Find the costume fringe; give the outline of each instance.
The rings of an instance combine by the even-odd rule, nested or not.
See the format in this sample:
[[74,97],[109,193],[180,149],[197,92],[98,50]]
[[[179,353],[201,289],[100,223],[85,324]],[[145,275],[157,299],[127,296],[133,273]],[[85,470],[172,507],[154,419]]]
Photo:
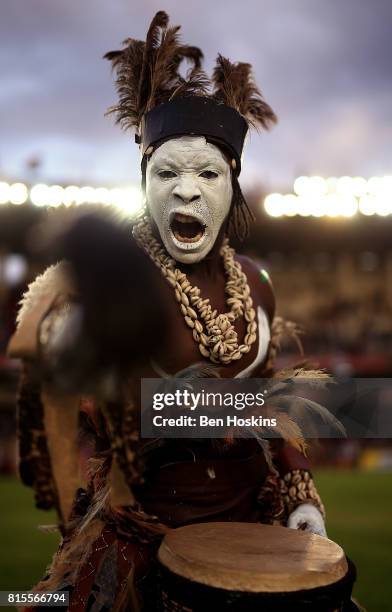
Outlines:
[[56,489],[54,484],[50,457],[48,449],[44,421],[44,409],[41,399],[41,386],[39,380],[35,379],[30,366],[24,364],[19,386],[17,401],[17,423],[19,450],[19,471],[21,479],[24,484],[33,488],[35,495],[35,501],[37,508],[48,510],[54,507],[59,511]]
[[45,294],[50,293],[68,293],[72,289],[69,276],[67,274],[67,266],[66,262],[62,261],[49,267],[30,284],[27,290],[23,295],[19,303],[20,307],[16,319],[18,328],[22,324],[28,312],[35,308],[42,299]]

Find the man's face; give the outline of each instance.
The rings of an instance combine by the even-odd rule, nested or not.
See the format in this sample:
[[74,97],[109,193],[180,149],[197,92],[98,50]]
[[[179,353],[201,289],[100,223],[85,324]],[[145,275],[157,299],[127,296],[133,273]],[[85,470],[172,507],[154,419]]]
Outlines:
[[223,154],[215,145],[208,143],[204,137],[187,136],[169,140],[160,146],[152,155],[147,165],[146,174],[146,195],[148,208],[158,228],[162,242],[170,255],[177,261],[188,264],[196,263],[203,259],[213,247],[221,227],[229,212],[232,199],[232,188],[230,167]]

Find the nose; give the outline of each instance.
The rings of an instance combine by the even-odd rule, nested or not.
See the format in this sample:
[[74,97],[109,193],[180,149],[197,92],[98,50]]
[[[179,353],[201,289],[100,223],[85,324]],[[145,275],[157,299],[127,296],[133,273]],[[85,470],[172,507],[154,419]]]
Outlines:
[[190,177],[181,177],[178,181],[172,192],[175,197],[176,198],[187,204],[196,201],[200,199],[201,193],[196,181]]

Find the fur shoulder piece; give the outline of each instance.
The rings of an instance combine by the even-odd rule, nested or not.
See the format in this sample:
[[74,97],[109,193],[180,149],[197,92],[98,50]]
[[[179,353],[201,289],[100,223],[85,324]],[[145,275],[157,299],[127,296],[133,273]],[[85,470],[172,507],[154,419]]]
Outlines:
[[21,326],[31,311],[39,306],[40,302],[44,300],[49,295],[56,296],[62,293],[70,293],[71,289],[71,282],[67,270],[67,266],[66,262],[62,261],[47,268],[42,274],[38,275],[34,281],[29,285],[27,291],[24,293],[20,302],[20,308],[17,315],[17,327]]
[[20,308],[17,317],[17,328],[9,343],[7,352],[10,357],[26,359],[35,359],[38,349],[38,333],[41,322],[58,298],[62,297],[66,300],[75,294],[71,277],[68,271],[68,265],[64,260],[57,264],[49,267],[45,272],[37,277],[30,285],[20,301]]

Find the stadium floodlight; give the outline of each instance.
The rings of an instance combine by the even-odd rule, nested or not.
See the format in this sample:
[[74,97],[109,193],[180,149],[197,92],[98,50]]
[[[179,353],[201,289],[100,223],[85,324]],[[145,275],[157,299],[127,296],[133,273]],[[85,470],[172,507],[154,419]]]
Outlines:
[[140,189],[136,187],[130,187],[125,190],[126,211],[130,216],[135,217],[140,214],[144,207],[142,194]]
[[30,192],[30,199],[33,204],[38,207],[44,207],[48,205],[49,199],[49,186],[45,184],[38,184],[33,186]]
[[95,189],[95,201],[100,204],[105,205],[106,205],[110,204],[111,198],[110,190],[104,187],[100,187]]
[[288,194],[283,196],[284,205],[283,208],[283,213],[285,216],[292,217],[297,215],[298,213],[298,198],[296,195],[292,194]]
[[9,202],[9,197],[10,185],[6,182],[0,182],[0,204],[5,204]]
[[89,186],[84,186],[79,189],[76,203],[79,204],[91,204],[96,203],[96,191],[93,187]]
[[371,177],[367,182],[367,190],[370,195],[377,196],[381,194],[383,190],[383,182],[381,177]]
[[328,188],[326,180],[320,176],[310,176],[312,177],[301,176],[296,179],[294,183],[294,191],[298,196],[303,197],[318,197],[323,196],[327,192]]
[[328,187],[326,180],[320,176],[312,176],[309,178],[308,189],[308,195],[311,197],[317,197],[325,195],[327,193]]
[[79,193],[79,187],[73,185],[69,185],[64,189],[63,198],[63,203],[66,207],[70,206],[78,201]]
[[15,183],[9,186],[9,200],[12,204],[17,205],[22,205],[27,201],[28,197],[28,190],[25,184],[21,183]]
[[284,209],[285,205],[283,196],[279,193],[272,193],[267,196],[264,201],[264,206],[265,210],[269,216],[276,217],[280,217],[284,215]]
[[336,187],[338,179],[339,178],[333,177],[328,177],[326,180],[327,189],[327,193],[333,193],[336,191]]
[[307,196],[303,195],[305,196],[299,196],[297,199],[297,212],[300,216],[305,217],[309,217],[312,213],[313,208],[314,210],[315,198],[308,195]]
[[333,193],[329,194],[325,197],[326,216],[333,218],[340,217],[342,201],[338,194]]
[[391,198],[385,197],[387,196],[381,197],[381,196],[376,198],[376,202],[375,213],[380,216],[384,217],[389,215],[392,211],[392,203]]
[[47,205],[54,207],[56,207],[60,206],[63,202],[64,193],[64,189],[62,186],[58,185],[51,185],[48,190],[48,194]]
[[311,214],[311,215],[318,218],[326,215],[326,206],[327,206],[326,202],[326,197],[325,195],[321,197],[314,200],[312,207]]
[[123,208],[125,203],[125,199],[124,190],[120,188],[113,188],[111,189],[110,190],[110,204],[119,208]]
[[359,197],[366,194],[367,192],[367,181],[362,177],[357,176],[359,177],[354,177],[352,180],[352,192],[354,196]]
[[340,202],[340,216],[349,218],[354,216],[358,211],[358,202],[356,198],[352,195],[346,194],[348,195],[343,195],[339,196]]
[[336,185],[336,192],[338,195],[345,196],[352,196],[355,189],[355,185],[354,185],[352,177],[348,176],[343,176],[338,179]]
[[299,196],[306,195],[308,192],[309,177],[305,176],[299,176],[294,182],[294,192]]
[[359,210],[363,215],[367,216],[371,216],[375,214],[376,212],[376,207],[377,203],[375,197],[370,195],[364,195],[360,198],[359,205]]
[[383,179],[383,187],[384,195],[392,199],[392,176],[384,176]]

